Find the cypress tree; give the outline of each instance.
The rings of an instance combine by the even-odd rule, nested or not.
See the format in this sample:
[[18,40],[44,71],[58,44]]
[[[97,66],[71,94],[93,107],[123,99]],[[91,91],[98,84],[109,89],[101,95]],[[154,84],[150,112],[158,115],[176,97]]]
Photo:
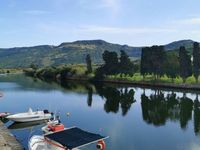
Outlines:
[[87,70],[86,73],[92,73],[92,63],[90,55],[88,54],[86,57]]
[[146,49],[148,48],[142,48],[141,58],[140,71],[140,72],[143,77],[145,77],[146,71],[145,63],[147,62],[145,62],[146,58],[145,60],[146,53]]
[[151,69],[152,69],[152,73],[155,75],[160,77],[161,76],[164,74],[164,70],[163,66],[164,68],[163,64],[164,66],[165,54],[164,47],[162,46],[154,46],[152,47],[151,48],[151,53],[152,51],[151,58],[151,63],[149,64],[152,64]]
[[140,72],[143,77],[145,77],[146,74],[151,73],[151,70],[150,72],[151,68],[151,62],[150,57],[151,59],[150,55],[151,57],[151,49],[148,47],[144,47],[143,49],[142,47],[141,61],[140,68]]
[[120,60],[119,65],[120,66],[119,69],[119,73],[122,73],[132,75],[134,70],[134,65],[131,61],[129,57],[126,53],[125,51],[121,50],[121,54],[119,60]]
[[197,83],[198,81],[199,74],[200,68],[200,52],[199,43],[195,42],[193,45],[193,70],[194,76],[196,80]]
[[184,84],[185,82],[187,77],[191,76],[192,74],[192,70],[191,59],[186,50],[184,46],[181,46],[179,50],[179,56],[180,72],[180,76],[182,77]]
[[178,54],[177,54],[174,52],[169,52],[168,54],[167,52],[167,56],[166,59],[164,63],[164,73],[173,80],[175,78],[179,75],[179,61]]

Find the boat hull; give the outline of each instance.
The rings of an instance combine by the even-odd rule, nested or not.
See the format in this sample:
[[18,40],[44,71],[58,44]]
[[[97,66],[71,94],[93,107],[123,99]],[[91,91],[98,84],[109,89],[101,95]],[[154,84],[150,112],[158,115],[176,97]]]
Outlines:
[[[45,140],[43,136],[35,135],[30,139],[29,144],[29,150],[63,150],[63,148],[58,147],[48,143],[49,142],[45,142]],[[56,144],[60,145],[57,143],[56,143]],[[60,146],[62,146],[61,144]]]
[[15,117],[11,118],[13,117],[8,117],[8,119],[13,121],[16,122],[29,122],[38,121],[47,120],[52,116],[50,115],[47,115],[43,116],[38,116],[32,117],[28,117],[24,118],[26,117],[20,118],[13,118]]
[[42,111],[38,111],[34,112],[20,113],[17,114],[11,115],[10,115],[7,117],[6,118],[12,121],[17,122],[29,122],[38,121],[47,120],[51,118],[52,117],[51,113],[45,113]]

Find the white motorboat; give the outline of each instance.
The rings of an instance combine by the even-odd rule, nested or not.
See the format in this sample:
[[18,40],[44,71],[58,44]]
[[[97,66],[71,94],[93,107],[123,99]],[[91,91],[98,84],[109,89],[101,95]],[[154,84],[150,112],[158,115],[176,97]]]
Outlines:
[[[29,142],[29,150],[63,150],[63,149],[57,146],[50,144],[46,142],[45,141],[44,136],[37,135],[33,135],[35,136],[32,136]],[[58,145],[62,146],[59,144],[58,144]]]
[[106,139],[109,137],[104,137],[98,134],[91,133],[86,131],[84,131],[76,127],[72,127],[72,128],[65,129],[61,131],[51,133],[43,135],[35,135],[31,137],[28,147],[29,147],[29,150],[79,150],[79,148],[84,147],[87,145],[94,144],[92,143],[97,143],[97,149],[101,150],[105,150],[105,144],[104,139]]
[[32,111],[31,107],[30,109],[29,107],[29,111],[24,113],[19,113],[7,116],[6,118],[13,121],[18,122],[30,122],[34,121],[47,120],[51,118],[52,116],[52,115],[48,110],[38,111],[39,110],[35,111]]

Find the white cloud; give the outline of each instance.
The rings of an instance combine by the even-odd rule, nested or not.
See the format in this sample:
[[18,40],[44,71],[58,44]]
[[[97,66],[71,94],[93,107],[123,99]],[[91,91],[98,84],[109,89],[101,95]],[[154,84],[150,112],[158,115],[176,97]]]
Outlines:
[[175,29],[165,28],[125,28],[115,27],[99,26],[83,26],[82,25],[81,30],[88,32],[100,33],[111,34],[137,34],[154,33],[169,33],[176,32],[176,30]]
[[200,18],[192,18],[188,19],[185,19],[179,22],[181,23],[191,25],[200,25]]
[[191,17],[189,18],[181,19],[173,21],[172,22],[173,24],[178,26],[189,27],[187,26],[192,27],[193,27],[197,25],[200,25],[200,17]]

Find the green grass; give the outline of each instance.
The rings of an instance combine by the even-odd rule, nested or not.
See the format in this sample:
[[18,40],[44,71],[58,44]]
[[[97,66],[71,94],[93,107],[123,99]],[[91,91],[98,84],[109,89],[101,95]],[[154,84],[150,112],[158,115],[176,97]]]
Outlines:
[[[119,81],[126,81],[137,82],[154,83],[163,83],[174,84],[178,85],[183,84],[183,81],[181,77],[178,77],[174,79],[173,80],[165,75],[160,78],[155,80],[155,77],[152,75],[148,75],[143,78],[143,77],[140,73],[136,73],[132,76],[122,74],[112,75],[106,76],[106,79],[110,80]],[[54,71],[58,70],[62,70],[62,68],[67,67],[72,69],[76,71],[74,78],[75,77],[79,77],[86,78],[90,79],[94,77],[95,75],[94,73],[97,67],[98,69],[99,65],[94,65],[92,66],[93,70],[93,73],[89,74],[86,74],[87,66],[84,64],[68,64],[66,65],[61,65],[57,67],[55,67]],[[193,84],[191,85],[197,84],[194,77],[195,76],[191,76],[186,79],[186,83],[184,84]],[[37,72],[44,70],[42,69],[38,69]],[[200,82],[200,78],[199,76],[199,80]]]
[[[178,77],[172,80],[172,79],[167,77],[166,75],[160,78],[155,80],[155,77],[153,75],[149,75],[145,76],[145,78],[142,78],[144,77],[140,75],[140,73],[136,73],[132,76],[126,75],[127,76],[118,74],[116,75],[110,75],[106,77],[106,79],[120,81],[130,81],[139,82],[156,83],[162,83],[179,84],[183,84],[182,78]],[[194,76],[193,76],[186,78],[186,83],[184,84],[196,84],[196,80],[195,80]],[[200,82],[200,78],[199,76],[199,80]]]

